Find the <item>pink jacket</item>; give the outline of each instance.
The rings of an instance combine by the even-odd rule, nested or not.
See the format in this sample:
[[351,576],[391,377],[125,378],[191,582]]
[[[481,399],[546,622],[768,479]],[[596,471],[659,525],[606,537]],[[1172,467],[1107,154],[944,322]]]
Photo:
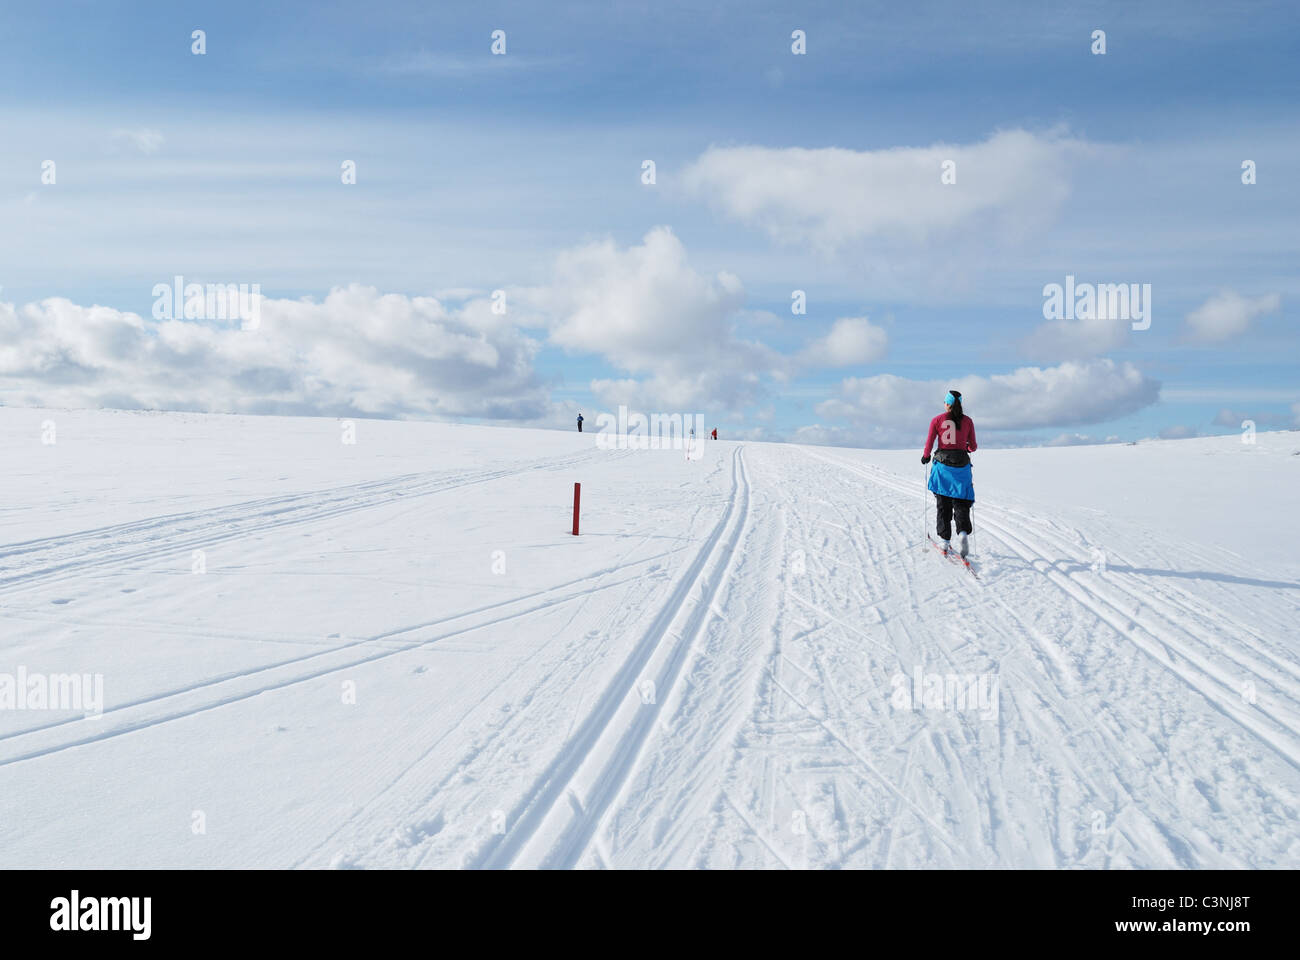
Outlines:
[[[937,439],[939,449],[946,449],[973,452],[977,449],[975,432],[971,418],[963,415],[961,427],[954,432],[950,415],[946,412],[935,416],[930,423],[922,456],[928,457]],[[944,442],[949,436],[953,442]]]

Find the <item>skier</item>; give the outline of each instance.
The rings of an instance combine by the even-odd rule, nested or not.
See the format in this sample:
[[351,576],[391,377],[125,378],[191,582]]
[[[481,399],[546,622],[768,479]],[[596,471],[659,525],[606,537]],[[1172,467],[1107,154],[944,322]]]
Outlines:
[[970,452],[976,451],[977,445],[973,421],[963,413],[960,391],[950,389],[945,398],[946,412],[931,419],[921,462],[926,465],[931,459],[930,452],[937,439],[938,443],[928,481],[928,489],[936,495],[936,530],[945,554],[951,550],[950,534],[954,514],[959,537],[959,553],[964,558],[968,552],[968,536],[972,531],[970,512],[975,499],[971,474]]
[[583,432],[583,417],[580,412],[577,417],[577,428],[578,432]]
[[711,435],[711,439],[716,440],[718,439],[717,428],[713,428]]

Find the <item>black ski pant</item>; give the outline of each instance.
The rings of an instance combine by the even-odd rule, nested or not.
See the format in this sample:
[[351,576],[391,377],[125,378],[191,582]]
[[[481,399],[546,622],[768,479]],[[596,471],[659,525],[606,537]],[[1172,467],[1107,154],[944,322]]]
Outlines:
[[952,531],[952,520],[955,514],[957,533],[972,533],[970,514],[974,501],[948,497],[936,494],[936,529],[940,540],[950,540]]
[[582,423],[580,420],[577,424],[577,428],[578,432],[583,432],[583,428]]

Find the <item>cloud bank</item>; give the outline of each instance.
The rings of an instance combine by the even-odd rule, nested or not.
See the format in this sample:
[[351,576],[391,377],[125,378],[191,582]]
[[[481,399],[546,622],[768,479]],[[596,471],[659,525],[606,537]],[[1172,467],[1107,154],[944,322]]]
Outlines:
[[[930,234],[975,228],[984,237],[997,233],[1020,234],[1051,219],[1069,194],[1069,164],[1093,149],[1083,141],[1017,129],[998,132],[983,142],[967,145],[943,144],[861,151],[830,147],[817,149],[746,146],[710,148],[683,172],[683,182],[690,192],[709,199],[725,216],[763,231],[781,243],[812,245],[830,251],[869,237],[920,243]],[[948,185],[940,180],[946,168],[956,180]]]
[[58,297],[22,306],[0,304],[0,392],[31,405],[65,407],[105,407],[275,414],[308,414],[395,417],[411,416],[519,419],[544,417],[549,407],[549,391],[531,366],[539,345],[492,313],[486,300],[474,302],[453,313],[433,298],[381,295],[372,288],[354,286],[332,290],[322,302],[262,299],[260,326],[255,330],[178,320],[147,322],[136,314],[99,306],[84,307]]
[[[772,417],[771,384],[819,371],[878,363],[888,353],[889,334],[866,317],[840,317],[819,335],[782,352],[738,333],[746,318],[744,285],[730,273],[707,274],[693,267],[679,238],[661,226],[630,247],[600,240],[559,255],[551,279],[541,286],[509,291],[507,312],[498,313],[486,291],[455,290],[467,299],[454,307],[437,298],[388,294],[360,285],[334,289],[321,301],[262,298],[259,326],[245,331],[232,322],[142,319],[137,314],[55,298],[21,306],[0,305],[0,396],[30,406],[131,408],[295,415],[461,418],[567,425],[569,405],[552,400],[552,386],[535,369],[536,354],[547,345],[602,360],[612,374],[589,382],[594,397],[607,410],[622,404],[645,411],[713,412],[735,422]],[[961,389],[980,430],[1019,431],[1097,423],[1124,416],[1156,401],[1160,386],[1131,364],[1100,359],[1018,369],[1006,374],[919,382],[888,374],[844,378],[815,409],[822,422],[798,430],[795,440],[888,446],[915,443],[949,387]]]
[[489,294],[466,289],[447,292],[467,299],[455,308],[436,298],[383,294],[370,287],[335,288],[320,302],[262,298],[260,326],[250,331],[203,320],[145,320],[136,314],[54,298],[23,306],[0,305],[0,394],[27,405],[111,407],[254,413],[556,420],[549,387],[534,370],[535,355],[547,343],[575,354],[597,356],[628,377],[597,379],[589,385],[600,402],[611,407],[623,403],[643,409],[739,411],[764,401],[767,381],[818,365],[843,367],[883,356],[887,335],[864,318],[843,318],[801,352],[788,356],[737,334],[745,297],[741,281],[732,274],[705,275],[692,267],[681,242],[668,228],[656,228],[629,248],[603,240],[561,253],[549,284],[510,292],[506,313],[495,313]]
[[801,351],[798,359],[801,364],[811,367],[832,368],[865,364],[879,361],[887,354],[888,336],[884,329],[873,324],[865,317],[854,318],[841,318],[835,321],[830,331],[823,337],[816,339]]
[[819,424],[800,429],[794,438],[809,442],[888,446],[922,442],[929,419],[943,410],[942,399],[950,386],[962,391],[966,409],[980,430],[1008,431],[1083,425],[1104,422],[1139,410],[1157,401],[1160,385],[1129,363],[1118,364],[1108,358],[1086,362],[1066,362],[1054,367],[1024,367],[1004,375],[960,377],[950,381],[918,381],[887,374],[865,378],[846,378],[841,382],[837,395],[816,406],[818,416],[844,424]]

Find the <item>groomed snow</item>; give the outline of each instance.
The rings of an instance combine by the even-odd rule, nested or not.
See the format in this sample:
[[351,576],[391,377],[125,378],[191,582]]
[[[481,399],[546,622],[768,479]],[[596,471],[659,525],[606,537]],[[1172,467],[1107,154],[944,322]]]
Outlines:
[[[0,706],[0,867],[1291,867],[1300,861],[1300,551],[1294,492],[1300,484],[1300,433],[1260,433],[1252,446],[1235,437],[1095,447],[981,451],[976,455],[975,578],[924,545],[918,453],[710,441],[696,463],[676,451],[601,450],[592,434],[360,420],[348,445],[336,420],[0,408],[0,675],[102,674],[103,714]],[[583,535],[568,534],[573,482],[582,482]],[[905,703],[936,676],[937,697]]]

